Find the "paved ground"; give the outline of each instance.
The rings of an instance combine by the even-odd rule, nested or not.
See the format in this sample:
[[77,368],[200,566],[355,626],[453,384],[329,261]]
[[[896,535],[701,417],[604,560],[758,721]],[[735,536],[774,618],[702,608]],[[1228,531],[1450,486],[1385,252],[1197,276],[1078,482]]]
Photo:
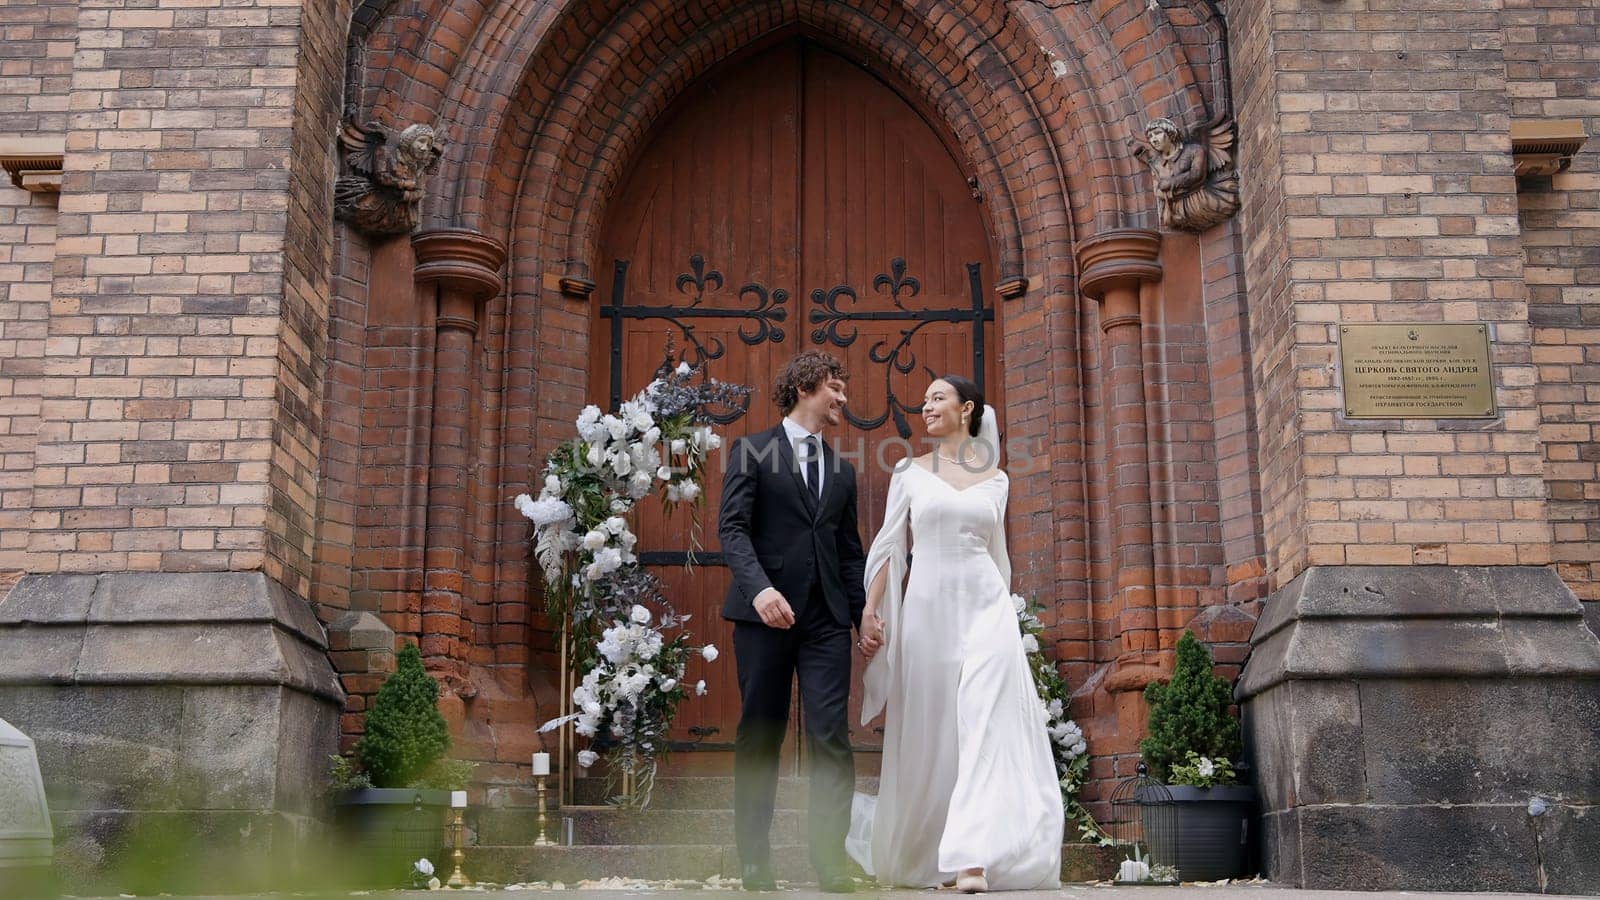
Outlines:
[[[1005,900],[1112,900],[1121,896],[1130,900],[1220,900],[1237,897],[1247,900],[1393,900],[1401,898],[1424,898],[1428,900],[1489,900],[1493,898],[1536,897],[1547,895],[1512,893],[1448,893],[1324,891],[1286,888],[1264,883],[1237,883],[1224,885],[1187,885],[1179,887],[1126,887],[1083,885],[1068,886],[1058,891],[1005,893],[997,895]],[[503,889],[462,891],[467,894],[483,893],[499,898],[559,897],[563,900],[618,900],[650,894],[665,894],[672,900],[728,900],[744,894],[727,890],[666,890],[643,888],[628,890],[597,890]],[[286,894],[205,898],[173,898],[177,900],[292,900],[298,898],[370,897],[374,900],[440,900],[441,892],[417,891],[377,892],[350,894]],[[954,900],[962,895],[950,890],[936,892],[861,890],[854,896],[864,898],[926,898],[932,893]],[[766,895],[774,900],[835,900],[838,895],[823,894],[807,886]]]

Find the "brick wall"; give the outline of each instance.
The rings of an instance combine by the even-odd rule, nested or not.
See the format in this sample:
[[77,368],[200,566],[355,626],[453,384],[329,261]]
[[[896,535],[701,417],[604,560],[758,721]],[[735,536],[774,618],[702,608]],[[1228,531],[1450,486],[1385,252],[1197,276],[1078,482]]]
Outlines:
[[[1533,334],[1533,348],[1549,510],[1554,536],[1552,559],[1564,580],[1585,600],[1600,600],[1600,138],[1591,137],[1568,171],[1550,178],[1525,179],[1519,189],[1519,204]],[[1504,14],[1508,84],[1512,116],[1519,119],[1581,119],[1589,136],[1600,134],[1600,10],[1588,0],[1507,0]]]
[[1278,90],[1272,32],[1275,28],[1274,1],[1230,3],[1228,19],[1241,180],[1243,248],[1252,368],[1256,391],[1253,398],[1260,451],[1260,490],[1262,537],[1267,552],[1265,566],[1276,582],[1288,579],[1278,573],[1294,573],[1305,566],[1304,499],[1300,438],[1297,428],[1301,399],[1295,387],[1293,301],[1289,289],[1290,275],[1305,271],[1308,262],[1291,267],[1284,233],[1287,201],[1284,179],[1283,138],[1278,127]]
[[[310,567],[297,528],[308,521],[314,490],[315,361],[320,353],[318,283],[327,281],[326,194],[330,97],[335,91],[340,10],[315,5],[303,29],[299,7],[268,2],[224,5],[220,0],[155,8],[131,0],[81,8],[70,106],[34,485],[29,567],[33,571],[204,570],[261,569],[303,592]],[[305,245],[284,247],[291,220]],[[309,129],[302,142],[291,142],[291,126]]]
[[[1275,586],[1310,564],[1543,564],[1549,561],[1550,527],[1545,506],[1528,313],[1509,138],[1510,110],[1499,0],[1329,4],[1316,0],[1251,0],[1231,9],[1237,94],[1245,127],[1246,246],[1262,447],[1266,542]],[[1501,418],[1494,423],[1352,422],[1341,416],[1335,330],[1340,322],[1483,321],[1493,323],[1493,350]]]
[[[0,176],[0,573],[24,569],[31,509],[35,444],[40,412],[40,376],[42,372],[56,236],[56,197],[22,191]],[[78,16],[76,2],[38,2],[0,6],[0,137],[30,137],[64,134]]]

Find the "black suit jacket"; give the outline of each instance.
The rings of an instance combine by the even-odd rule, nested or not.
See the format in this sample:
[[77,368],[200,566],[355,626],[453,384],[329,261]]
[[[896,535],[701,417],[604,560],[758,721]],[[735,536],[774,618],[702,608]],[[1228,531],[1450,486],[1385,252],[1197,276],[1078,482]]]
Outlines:
[[797,618],[810,600],[813,585],[820,582],[821,593],[836,623],[859,625],[865,604],[864,574],[865,556],[858,530],[855,471],[825,441],[823,465],[827,467],[820,504],[806,486],[782,423],[773,429],[739,438],[731,446],[724,477],[719,518],[719,534],[723,556],[733,576],[722,613],[725,620],[761,622],[752,600],[767,587],[776,587],[794,608]]

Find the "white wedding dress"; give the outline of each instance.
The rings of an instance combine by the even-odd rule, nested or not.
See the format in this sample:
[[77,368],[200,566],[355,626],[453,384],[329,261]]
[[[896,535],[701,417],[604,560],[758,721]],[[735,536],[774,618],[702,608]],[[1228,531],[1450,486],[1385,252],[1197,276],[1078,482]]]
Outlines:
[[[925,467],[912,462],[891,477],[884,523],[869,552],[865,579],[869,587],[880,568],[888,568],[887,587],[878,611],[886,623],[886,643],[866,669],[862,724],[886,711],[881,777],[878,795],[855,794],[847,850],[879,883],[916,887],[939,886],[967,868],[983,867],[990,891],[1058,888],[1064,814],[1045,718],[1028,666],[1010,593],[1010,566],[1005,546],[1004,516],[1010,479],[999,468],[991,478],[959,490]],[[914,556],[906,582],[908,548]]]

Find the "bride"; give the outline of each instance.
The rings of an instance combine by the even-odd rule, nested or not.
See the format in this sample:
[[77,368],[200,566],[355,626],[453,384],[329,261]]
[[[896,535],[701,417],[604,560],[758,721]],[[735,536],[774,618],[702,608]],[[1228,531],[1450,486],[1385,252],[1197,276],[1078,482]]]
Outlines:
[[865,574],[868,593],[862,628],[862,651],[869,656],[861,723],[886,710],[879,794],[856,794],[847,850],[879,883],[918,887],[955,883],[964,892],[1058,888],[1064,814],[1044,713],[1029,670],[1010,593],[1010,566],[1003,533],[1009,478],[998,466],[998,429],[975,383],[956,375],[934,380],[924,395],[923,419],[936,450],[903,464],[891,478],[883,525],[869,552]]

